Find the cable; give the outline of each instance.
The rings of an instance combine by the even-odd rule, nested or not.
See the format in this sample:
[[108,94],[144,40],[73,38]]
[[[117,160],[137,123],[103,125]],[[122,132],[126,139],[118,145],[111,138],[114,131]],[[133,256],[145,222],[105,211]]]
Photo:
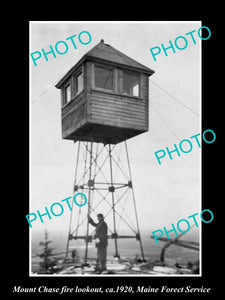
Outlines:
[[175,97],[168,92],[153,81],[151,80],[152,83],[167,94],[168,95],[179,103],[190,111],[198,117],[199,117],[199,114],[197,113],[189,107]]
[[149,102],[156,113],[157,113],[160,118],[165,124],[169,129],[174,136],[179,140],[180,140],[180,139],[169,125],[165,120],[159,113],[153,105],[152,102],[149,101]]
[[54,84],[50,86],[39,95],[39,96],[35,97],[33,101],[31,102],[34,103],[40,98],[41,98],[42,95],[43,96],[49,89],[53,87]]
[[[59,78],[53,82],[50,86],[40,93],[39,96],[35,97],[33,101],[31,102],[34,103],[46,93],[50,88],[55,87],[55,84],[63,77],[59,76],[61,77]],[[62,73],[66,73],[66,69],[65,71]]]

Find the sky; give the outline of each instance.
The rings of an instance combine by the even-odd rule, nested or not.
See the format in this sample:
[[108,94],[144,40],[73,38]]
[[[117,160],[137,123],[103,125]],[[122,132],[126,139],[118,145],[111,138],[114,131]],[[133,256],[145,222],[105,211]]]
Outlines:
[[[162,53],[156,57],[158,61],[154,61],[149,49],[163,44],[168,47],[170,39],[173,43],[176,38],[201,27],[201,21],[191,22],[30,22],[30,53],[44,49],[49,52],[49,45],[54,46],[59,41],[66,41],[66,38],[86,30],[91,34],[92,40],[88,45],[77,44],[77,50],[70,45],[67,54],[53,56],[49,54],[49,60],[38,59],[35,67],[30,56],[30,212],[43,211],[45,206],[49,207],[55,203],[72,195],[77,145],[73,141],[63,140],[61,136],[61,109],[60,90],[56,89],[54,84],[86,53],[102,40],[156,72],[149,79],[149,131],[127,141],[138,214],[140,229],[146,232],[175,224],[179,219],[186,218],[190,215],[201,211],[201,149],[193,141],[193,150],[188,153],[182,153],[180,157],[175,155],[172,161],[167,155],[160,166],[157,161],[154,152],[167,147],[171,149],[183,139],[187,139],[200,132],[201,112],[201,41],[196,34],[196,45],[192,42],[191,38],[187,36],[188,46],[183,50],[178,50],[174,53],[168,49],[168,57]],[[67,229],[69,225],[69,211],[64,211],[62,216],[50,220],[46,218],[43,224],[38,221],[34,221],[32,230],[57,229]]]

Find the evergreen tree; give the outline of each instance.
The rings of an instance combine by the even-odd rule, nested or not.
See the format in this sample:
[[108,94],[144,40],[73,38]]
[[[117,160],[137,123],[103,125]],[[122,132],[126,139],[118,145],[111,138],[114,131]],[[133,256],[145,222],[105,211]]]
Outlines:
[[41,257],[39,258],[43,258],[43,260],[40,264],[41,269],[40,272],[43,273],[51,273],[51,269],[55,264],[55,262],[51,259],[52,251],[55,249],[50,247],[49,248],[49,244],[53,241],[48,240],[48,233],[46,229],[45,232],[45,239],[38,244],[41,246],[43,246],[43,252],[37,256]]

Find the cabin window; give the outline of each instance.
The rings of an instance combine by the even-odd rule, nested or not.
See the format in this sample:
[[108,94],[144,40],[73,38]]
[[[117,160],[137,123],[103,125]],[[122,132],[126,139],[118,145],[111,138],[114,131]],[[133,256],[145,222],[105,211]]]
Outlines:
[[83,72],[81,71],[76,77],[76,84],[75,82],[76,88],[76,94],[78,94],[82,91],[84,87]]
[[71,98],[71,85],[69,84],[65,86],[65,99],[64,104],[68,104],[66,103],[70,102]]
[[95,80],[95,87],[98,88],[102,89],[109,90],[113,91],[114,87],[113,81],[114,75],[114,71],[113,69],[100,66],[95,66],[95,70],[94,74]]
[[140,81],[139,76],[137,73],[129,72],[123,72],[123,85],[122,92],[127,95],[139,97],[140,92],[139,94]]

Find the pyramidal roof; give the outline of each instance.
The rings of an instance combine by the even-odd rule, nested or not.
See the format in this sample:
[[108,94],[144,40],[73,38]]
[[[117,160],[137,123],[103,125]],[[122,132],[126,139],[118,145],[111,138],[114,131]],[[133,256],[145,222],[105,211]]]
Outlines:
[[126,66],[132,68],[140,69],[141,70],[151,74],[155,72],[154,71],[138,62],[121,52],[113,47],[109,45],[104,43],[104,40],[100,40],[102,41],[99,43],[93,48],[88,52],[87,52],[85,56],[90,58],[90,57],[95,59],[96,58],[103,60],[109,61],[114,63]]
[[98,44],[89,51],[79,60],[77,64],[68,71],[65,75],[56,85],[57,88],[60,88],[61,85],[70,75],[78,66],[86,60],[90,60],[100,62],[110,63],[114,64],[131,69],[136,69],[134,70],[139,71],[148,74],[149,76],[153,74],[154,72],[153,70],[145,66],[133,59],[116,49],[110,45],[104,43],[104,40],[101,40]]

